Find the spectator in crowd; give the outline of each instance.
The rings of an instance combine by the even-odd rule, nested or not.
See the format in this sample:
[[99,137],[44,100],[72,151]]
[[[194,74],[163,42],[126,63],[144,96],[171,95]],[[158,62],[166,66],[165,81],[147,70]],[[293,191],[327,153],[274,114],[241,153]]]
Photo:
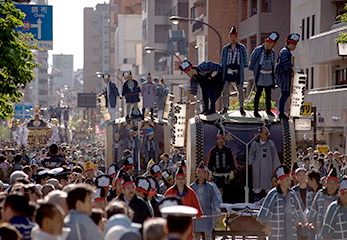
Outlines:
[[92,202],[93,198],[94,190],[90,185],[84,184],[77,184],[68,189],[67,203],[70,213],[64,218],[65,226],[71,228],[71,231],[66,240],[72,240],[81,239],[86,240],[105,239],[97,226],[90,217],[92,214]]
[[7,223],[1,223],[0,226],[0,238],[3,240],[21,240],[22,238],[22,236],[18,230],[13,226]]
[[170,159],[168,154],[167,153],[163,153],[160,157],[161,161],[160,160],[159,165],[162,171],[166,170],[167,169],[173,170],[173,171],[176,169],[173,169],[174,165],[174,163]]
[[106,221],[105,214],[104,210],[99,208],[93,208],[91,217],[94,222],[98,227],[102,234],[104,231]]
[[164,240],[166,235],[165,232],[164,227],[165,227],[167,223],[166,219],[160,218],[154,218],[147,220],[144,222],[143,229],[143,239],[146,240]]
[[65,228],[63,232],[64,220],[64,213],[62,209],[58,206],[48,203],[41,205],[37,211],[36,216],[36,223],[39,225],[34,227],[31,234],[32,240],[39,240],[58,239],[58,236],[61,237],[61,235],[65,237],[69,234],[70,230],[71,229]]
[[29,208],[29,198],[18,192],[14,192],[6,197],[3,208],[2,207],[1,212],[2,222],[7,222],[13,225],[22,235],[24,240],[30,240],[31,238],[30,234],[33,227],[35,226],[26,215]]
[[318,158],[318,162],[320,177],[323,178],[321,177],[326,177],[327,175],[327,170],[324,163],[324,159],[322,158]]
[[65,160],[58,156],[58,147],[56,144],[52,144],[49,148],[49,152],[51,156],[49,157],[44,158],[43,163],[43,167],[51,169],[61,167],[65,165],[67,165],[66,164]]
[[14,171],[19,170],[19,171],[22,170],[23,167],[21,166],[22,162],[22,155],[18,154],[16,154],[13,161],[14,162],[13,169]]
[[174,148],[172,154],[173,154],[172,156],[172,160],[175,165],[176,163],[181,161],[182,159],[182,155],[180,155],[178,149],[176,148]]

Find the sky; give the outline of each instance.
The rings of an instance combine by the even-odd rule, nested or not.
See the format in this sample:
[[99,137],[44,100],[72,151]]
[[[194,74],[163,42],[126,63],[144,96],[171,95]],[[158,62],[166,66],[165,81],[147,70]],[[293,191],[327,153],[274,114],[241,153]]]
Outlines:
[[[81,69],[83,68],[83,11],[84,7],[95,7],[99,3],[104,3],[104,0],[49,0],[48,4],[53,6],[53,50],[48,50],[49,56],[48,63],[50,64],[54,63],[53,62],[52,54],[70,54],[74,55],[74,70]],[[109,0],[106,0],[106,3],[109,3]]]

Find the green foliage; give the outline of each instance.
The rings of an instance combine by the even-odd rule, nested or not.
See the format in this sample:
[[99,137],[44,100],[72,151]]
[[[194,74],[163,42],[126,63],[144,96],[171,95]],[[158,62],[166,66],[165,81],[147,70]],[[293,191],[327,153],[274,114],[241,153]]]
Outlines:
[[11,130],[4,126],[0,126],[0,141],[9,141],[11,138]]
[[35,80],[34,76],[33,69],[38,66],[30,49],[37,49],[37,46],[29,43],[34,41],[32,34],[25,34],[13,31],[14,29],[23,25],[22,21],[25,17],[25,14],[15,7],[11,0],[5,0],[0,5],[0,64],[0,119],[10,118],[13,114],[13,110],[12,103],[19,103],[22,94],[16,86],[26,86],[29,82]]
[[[347,43],[347,33],[339,32],[339,37],[336,39],[335,40],[336,43]],[[347,22],[347,12],[346,12],[342,14],[337,16],[336,19],[341,21],[342,22]],[[345,4],[344,9],[347,10],[347,4]]]
[[83,119],[83,116],[81,115],[76,114],[74,117],[73,121],[72,121],[70,126],[71,128],[75,128],[81,124],[81,121],[79,120]]
[[[244,109],[247,110],[254,110],[254,97],[256,93],[253,90],[252,95],[253,98],[246,104],[245,103]],[[260,98],[259,103],[259,110],[266,109],[265,91],[263,91]],[[230,107],[231,110],[233,110],[239,107],[239,102],[237,102],[231,106]],[[271,102],[271,109],[276,109],[276,102],[272,101]]]

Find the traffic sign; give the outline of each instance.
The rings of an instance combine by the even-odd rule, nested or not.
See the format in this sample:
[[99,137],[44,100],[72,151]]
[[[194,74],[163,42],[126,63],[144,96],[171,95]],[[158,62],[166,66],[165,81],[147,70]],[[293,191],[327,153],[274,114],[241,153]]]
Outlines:
[[312,109],[311,103],[304,103],[302,111],[302,115],[311,115]]
[[37,46],[45,50],[53,50],[53,39],[52,10],[52,6],[44,5],[16,5],[16,9],[17,8],[27,15],[23,21],[23,26],[15,29],[18,32],[28,33],[32,33],[37,41]]
[[33,110],[33,103],[29,101],[22,101],[24,102],[17,103],[15,104],[14,109],[14,118],[21,118],[19,119],[26,118],[30,118],[32,116]]

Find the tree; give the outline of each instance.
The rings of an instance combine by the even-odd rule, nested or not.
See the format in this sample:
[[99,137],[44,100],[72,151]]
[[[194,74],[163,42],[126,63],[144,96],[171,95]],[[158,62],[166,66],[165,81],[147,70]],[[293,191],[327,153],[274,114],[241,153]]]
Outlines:
[[12,104],[20,102],[20,97],[24,94],[19,90],[19,86],[24,88],[27,84],[35,79],[33,69],[38,66],[30,49],[37,49],[36,44],[29,43],[35,41],[32,34],[26,34],[18,32],[15,32],[15,29],[23,25],[22,21],[25,17],[25,14],[15,7],[11,0],[0,1],[0,56],[0,118],[5,119],[11,117],[13,114],[13,108]]
[[[347,33],[341,32],[339,32],[339,37],[336,39],[335,40],[336,43],[347,43]],[[346,12],[342,14],[337,16],[336,19],[341,21],[342,22],[347,22],[347,12]],[[344,9],[347,10],[347,4],[345,4]]]
[[11,137],[11,130],[4,126],[0,126],[0,141],[10,141]]
[[[246,105],[245,103],[244,109],[247,110],[254,110],[254,97],[256,93],[254,92],[251,93],[253,97]],[[259,103],[259,109],[266,109],[266,103],[265,96],[265,92],[263,91],[260,98]],[[231,110],[233,110],[239,107],[239,102],[237,102],[231,106],[230,107]],[[272,101],[271,102],[271,109],[276,109],[276,102]]]

